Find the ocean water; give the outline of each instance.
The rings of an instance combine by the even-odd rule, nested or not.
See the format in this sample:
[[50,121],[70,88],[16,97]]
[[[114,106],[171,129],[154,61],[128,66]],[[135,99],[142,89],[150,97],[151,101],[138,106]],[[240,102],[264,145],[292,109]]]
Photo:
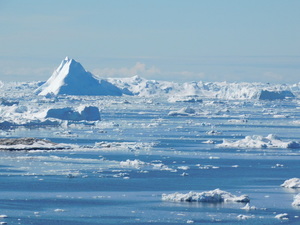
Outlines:
[[[293,198],[300,190],[284,188],[280,186],[285,180],[300,176],[300,149],[270,148],[221,148],[216,145],[225,139],[233,141],[243,139],[249,135],[262,135],[275,134],[284,141],[300,141],[300,119],[299,104],[298,100],[276,101],[220,101],[206,100],[202,103],[169,103],[162,99],[144,99],[136,97],[115,97],[89,100],[97,103],[101,109],[102,121],[94,125],[79,123],[49,127],[21,127],[2,130],[2,137],[29,137],[44,138],[59,143],[77,144],[75,149],[47,151],[0,151],[0,216],[0,223],[15,224],[62,224],[66,225],[89,224],[233,224],[300,224],[300,209],[292,206]],[[244,210],[245,203],[225,202],[221,203],[173,202],[162,201],[162,194],[211,191],[218,188],[238,196],[246,193],[250,199],[250,206],[255,206],[256,210]],[[199,114],[186,116],[167,116],[170,111],[175,111],[188,106],[192,108]],[[276,214],[287,213],[289,218],[285,220],[275,219]],[[74,101],[65,100],[64,104],[74,105]],[[124,98],[130,103],[124,105]],[[213,143],[203,143],[209,140]]]

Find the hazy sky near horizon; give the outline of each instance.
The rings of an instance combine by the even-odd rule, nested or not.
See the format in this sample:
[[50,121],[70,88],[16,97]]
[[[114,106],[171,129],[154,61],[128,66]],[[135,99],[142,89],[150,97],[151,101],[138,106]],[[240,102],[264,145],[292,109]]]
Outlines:
[[186,0],[65,0],[61,1],[55,0],[0,0],[0,24],[1,28],[0,43],[0,81],[16,81],[47,80],[54,70],[66,56],[73,58],[78,61],[89,71],[101,77],[125,77],[137,75],[150,79],[181,81],[234,81],[284,83],[300,83],[300,0]]

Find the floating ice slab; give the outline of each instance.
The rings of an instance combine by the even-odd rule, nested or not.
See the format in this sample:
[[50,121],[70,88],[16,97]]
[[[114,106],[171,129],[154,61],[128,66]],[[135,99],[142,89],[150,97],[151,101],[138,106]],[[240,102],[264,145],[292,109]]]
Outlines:
[[282,184],[281,185],[282,187],[289,188],[300,188],[300,179],[298,178],[292,178],[288,180],[287,180]]
[[221,189],[215,189],[215,190],[197,193],[197,192],[182,193],[164,194],[162,196],[162,200],[166,201],[183,202],[214,202],[212,203],[221,202],[249,202],[250,200],[248,196],[246,195],[236,196],[228,192],[220,190]]
[[230,147],[237,148],[300,148],[300,143],[295,141],[285,142],[276,136],[272,134],[267,135],[269,136],[264,137],[259,135],[247,136],[244,139],[236,141],[230,141],[225,139],[224,138],[223,143],[217,145],[218,147],[225,148],[232,148]]
[[187,116],[195,114],[195,110],[189,107],[185,107],[177,111],[172,111],[167,114],[170,116]]
[[70,149],[71,147],[70,145],[62,144],[58,144],[47,140],[34,138],[6,138],[4,139],[0,139],[0,150],[12,150],[10,151],[17,150],[55,150],[66,149]]
[[283,214],[279,214],[274,217],[277,219],[284,220],[288,220],[289,218],[288,214],[286,213],[281,213]]

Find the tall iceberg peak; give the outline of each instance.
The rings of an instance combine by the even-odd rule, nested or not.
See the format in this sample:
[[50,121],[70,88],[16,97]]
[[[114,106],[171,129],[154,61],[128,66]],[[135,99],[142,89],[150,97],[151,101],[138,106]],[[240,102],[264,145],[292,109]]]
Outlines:
[[93,76],[90,72],[86,71],[82,65],[78,62],[73,59],[66,57],[61,63],[58,67],[53,73],[46,83],[39,87],[36,91],[37,94],[42,95],[52,94],[53,95],[65,94],[70,95],[107,95],[118,96],[122,95],[122,91],[117,87],[109,82],[105,80],[99,80]]

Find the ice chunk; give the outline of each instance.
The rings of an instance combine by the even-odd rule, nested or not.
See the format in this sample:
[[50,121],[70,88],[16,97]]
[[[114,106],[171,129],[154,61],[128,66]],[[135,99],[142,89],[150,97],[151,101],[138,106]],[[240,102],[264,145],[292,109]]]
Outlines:
[[244,207],[240,208],[247,211],[254,210],[258,209],[254,206],[250,206],[250,205],[248,202]]
[[296,207],[300,206],[300,193],[298,194],[294,197],[294,202],[293,200],[292,206],[298,206]]
[[286,213],[281,213],[283,214],[278,214],[274,217],[277,219],[284,220],[288,220],[289,218],[288,214]]
[[193,109],[189,107],[185,107],[177,111],[172,111],[167,114],[170,116],[188,116],[194,114],[195,114],[196,111]]
[[275,91],[262,90],[260,93],[259,98],[259,100],[282,100],[288,98],[293,98],[295,97],[293,93],[290,91],[289,90]]
[[204,101],[197,96],[172,96],[167,100],[172,103],[180,102],[184,102],[197,103],[195,102],[201,103]]
[[44,139],[30,138],[6,138],[4,139],[0,139],[0,150],[53,150],[66,149],[70,149],[71,147],[70,145],[62,144],[58,144]]
[[136,159],[135,160],[131,160],[127,159],[126,161],[121,161],[120,164],[122,167],[130,167],[139,168],[146,165],[148,164],[140,160]]
[[100,120],[100,113],[98,108],[93,106],[86,106],[84,107],[80,107],[80,108],[76,110],[70,107],[54,109],[50,109],[47,111],[46,118],[55,118],[63,120],[82,121],[80,120],[95,121]]
[[183,201],[190,202],[249,202],[250,200],[248,196],[246,195],[236,196],[228,192],[220,190],[221,189],[215,189],[215,190],[197,193],[198,192],[190,192],[185,194],[181,193],[165,194],[162,195],[162,200],[166,201],[183,202]]
[[288,180],[287,180],[282,184],[281,185],[282,187],[289,188],[300,188],[300,179],[298,178],[292,178]]
[[283,141],[275,135],[271,134],[267,135],[269,136],[264,137],[259,135],[247,136],[244,139],[236,141],[230,141],[225,139],[224,138],[223,143],[217,145],[218,147],[227,148],[233,147],[234,148],[300,148],[300,143],[295,141],[285,142]]

